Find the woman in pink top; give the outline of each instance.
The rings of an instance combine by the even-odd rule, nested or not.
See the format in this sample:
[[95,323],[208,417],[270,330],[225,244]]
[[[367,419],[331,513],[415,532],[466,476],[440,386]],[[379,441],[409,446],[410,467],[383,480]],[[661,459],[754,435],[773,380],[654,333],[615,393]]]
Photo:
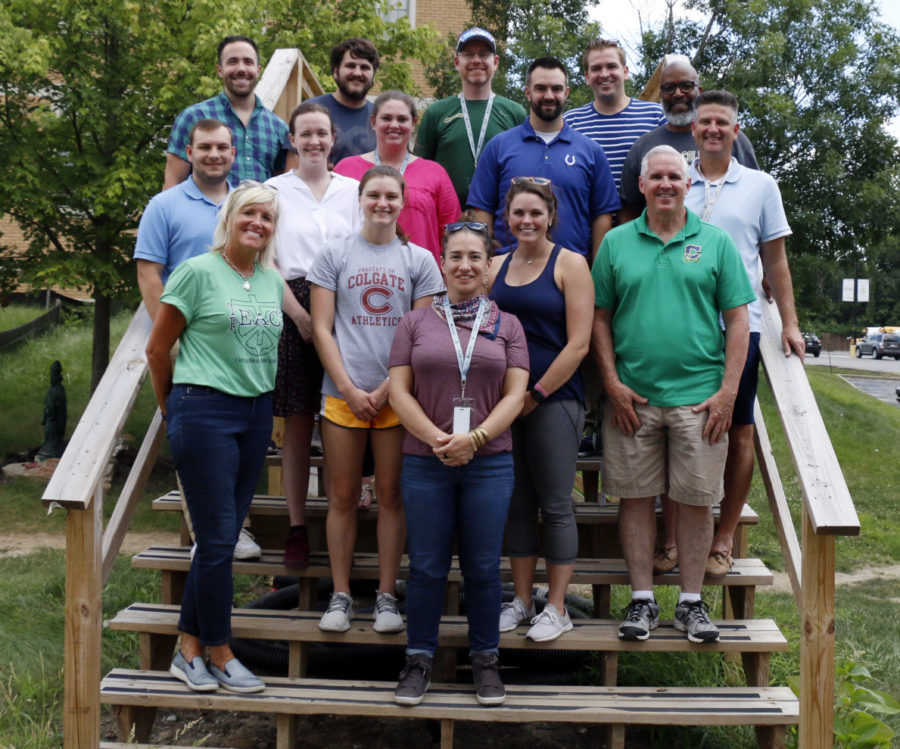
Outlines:
[[387,91],[378,96],[374,103],[372,121],[376,136],[376,149],[371,152],[343,159],[335,167],[335,173],[361,180],[363,174],[375,164],[383,164],[395,167],[403,176],[407,185],[404,208],[399,218],[399,224],[413,243],[429,250],[439,261],[444,226],[456,219],[460,212],[460,205],[449,176],[443,167],[436,162],[413,155],[409,147],[410,140],[417,121],[415,104],[411,97],[399,91]]

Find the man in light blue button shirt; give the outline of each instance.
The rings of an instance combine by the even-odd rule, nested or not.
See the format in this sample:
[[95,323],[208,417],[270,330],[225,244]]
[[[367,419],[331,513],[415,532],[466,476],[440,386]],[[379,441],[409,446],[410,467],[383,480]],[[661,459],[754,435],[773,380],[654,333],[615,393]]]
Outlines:
[[227,180],[235,155],[231,130],[221,121],[210,119],[201,119],[192,126],[186,152],[192,171],[186,180],[152,198],[140,221],[134,256],[137,263],[138,282],[142,297],[152,320],[155,317],[165,282],[174,268],[183,261],[207,251],[210,247],[217,222],[219,208],[231,189]]

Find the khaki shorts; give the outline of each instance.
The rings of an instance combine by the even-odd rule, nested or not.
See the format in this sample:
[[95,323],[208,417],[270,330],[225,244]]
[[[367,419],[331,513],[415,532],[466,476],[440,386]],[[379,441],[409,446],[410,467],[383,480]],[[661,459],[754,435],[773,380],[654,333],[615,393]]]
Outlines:
[[400,419],[387,403],[374,418],[369,422],[358,420],[345,400],[333,396],[323,395],[322,400],[321,415],[330,422],[341,427],[360,429],[384,429],[391,428],[401,425]]
[[697,506],[711,506],[719,503],[723,495],[723,476],[728,446],[727,435],[713,445],[701,436],[708,417],[708,412],[693,413],[692,406],[664,407],[634,404],[641,426],[633,436],[625,436],[612,422],[612,405],[607,401],[604,410],[602,432],[604,461],[602,473],[603,489],[606,494],[627,498],[641,498],[666,494],[676,502]]

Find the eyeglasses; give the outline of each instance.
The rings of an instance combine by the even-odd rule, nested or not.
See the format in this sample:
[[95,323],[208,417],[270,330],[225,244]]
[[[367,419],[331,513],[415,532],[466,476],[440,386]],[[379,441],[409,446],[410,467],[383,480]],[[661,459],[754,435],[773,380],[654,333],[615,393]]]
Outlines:
[[479,233],[488,234],[488,227],[486,223],[478,222],[459,221],[457,222],[450,223],[445,226],[446,233],[454,233],[466,229]]
[[530,183],[543,186],[551,186],[551,180],[547,178],[526,176],[511,177],[511,184]]
[[681,92],[686,94],[691,92],[700,85],[695,81],[681,81],[677,83],[665,83],[660,85],[660,91],[668,95],[675,92],[676,88],[680,90]]

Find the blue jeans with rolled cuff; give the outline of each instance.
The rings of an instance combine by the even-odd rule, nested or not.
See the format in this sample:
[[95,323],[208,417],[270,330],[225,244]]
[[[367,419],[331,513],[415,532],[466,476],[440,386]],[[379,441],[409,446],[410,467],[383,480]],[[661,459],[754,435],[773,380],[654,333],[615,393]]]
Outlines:
[[269,392],[256,397],[237,397],[203,386],[175,384],[167,400],[167,420],[170,449],[181,482],[193,525],[196,549],[186,582],[178,629],[198,637],[202,645],[222,645],[231,639],[230,617],[233,600],[232,560],[235,545],[252,500],[263,467],[272,430],[272,396]]
[[404,455],[401,480],[410,562],[410,571],[407,589],[407,654],[421,653],[433,656],[438,644],[438,629],[444,606],[446,583],[456,540],[465,587],[465,596],[471,653],[497,653],[499,641],[499,618],[502,596],[500,573],[500,557],[507,514],[514,481],[512,454],[507,452],[495,455],[478,456],[465,466],[445,467],[437,457]]

